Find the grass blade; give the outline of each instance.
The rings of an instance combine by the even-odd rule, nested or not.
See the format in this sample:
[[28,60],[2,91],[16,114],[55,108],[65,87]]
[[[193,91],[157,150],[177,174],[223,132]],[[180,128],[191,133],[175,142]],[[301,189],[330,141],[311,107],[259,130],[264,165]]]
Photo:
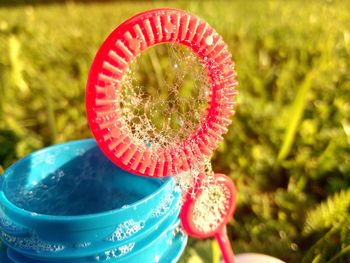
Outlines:
[[302,119],[305,107],[307,103],[308,95],[310,88],[311,88],[314,75],[314,71],[310,71],[306,76],[303,81],[298,90],[290,112],[291,118],[285,131],[283,142],[278,154],[277,161],[279,163],[285,159],[289,154],[294,142],[298,127]]

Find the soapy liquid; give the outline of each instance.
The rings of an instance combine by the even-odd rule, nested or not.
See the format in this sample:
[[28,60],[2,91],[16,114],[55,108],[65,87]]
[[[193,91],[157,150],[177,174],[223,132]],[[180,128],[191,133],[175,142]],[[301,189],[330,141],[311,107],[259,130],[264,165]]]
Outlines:
[[54,152],[44,152],[35,156],[29,160],[25,159],[20,162],[14,169],[9,171],[3,188],[5,194],[10,201],[17,206],[28,211],[39,214],[54,215],[82,215],[103,212],[128,206],[138,201],[157,190],[162,182],[161,180],[141,177],[132,175],[125,172],[116,166],[104,156],[100,149],[95,145],[91,148],[87,149],[81,148],[72,148],[68,147]]

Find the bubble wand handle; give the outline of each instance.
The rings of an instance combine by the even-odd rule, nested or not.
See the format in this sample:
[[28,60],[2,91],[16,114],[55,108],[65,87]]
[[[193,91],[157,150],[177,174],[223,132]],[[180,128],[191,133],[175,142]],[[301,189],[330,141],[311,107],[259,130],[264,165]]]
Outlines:
[[219,245],[222,255],[223,259],[225,263],[235,263],[234,257],[234,253],[230,242],[227,233],[227,229],[225,225],[221,230],[220,232],[215,235],[215,239],[216,239]]
[[[182,207],[180,215],[182,226],[186,233],[196,238],[202,238],[215,237],[218,243],[225,263],[234,263],[234,254],[227,233],[226,225],[233,215],[236,208],[236,203],[237,195],[235,186],[232,180],[228,177],[222,174],[214,174],[214,181],[206,183],[204,179],[205,174],[200,174],[198,179],[193,188],[189,193],[194,193],[192,194],[188,194]],[[221,189],[224,193],[224,200],[221,200],[223,207],[220,212],[220,216],[216,219],[216,222],[211,222],[207,219],[200,224],[208,224],[204,227],[195,222],[196,212],[196,203],[200,202],[200,196],[211,195],[212,198],[209,198],[208,202],[217,198],[215,191],[211,193],[205,193],[206,188]],[[209,223],[214,225],[211,230],[208,230]],[[212,216],[217,213],[213,212]]]

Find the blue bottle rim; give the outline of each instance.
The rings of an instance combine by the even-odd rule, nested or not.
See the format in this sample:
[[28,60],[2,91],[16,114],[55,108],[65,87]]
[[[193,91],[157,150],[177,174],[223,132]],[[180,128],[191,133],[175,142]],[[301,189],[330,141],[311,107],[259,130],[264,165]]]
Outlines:
[[[15,205],[10,201],[8,199],[3,191],[2,186],[6,179],[6,175],[12,170],[14,169],[23,162],[36,156],[65,146],[72,146],[83,143],[91,143],[95,142],[97,146],[96,140],[89,138],[87,139],[82,139],[54,145],[41,149],[32,153],[17,161],[9,167],[6,170],[2,176],[0,176],[0,203],[4,211],[8,217],[19,223],[29,227],[36,226],[41,224],[54,223],[59,225],[64,224],[74,225],[78,231],[86,228],[86,224],[90,227],[96,226],[97,228],[109,226],[114,226],[110,223],[114,216],[115,217],[121,214],[132,212],[134,208],[146,202],[150,202],[155,199],[156,196],[161,195],[166,191],[173,188],[175,184],[171,177],[166,177],[158,189],[149,195],[133,203],[127,207],[118,208],[107,211],[92,214],[80,215],[51,215],[36,213],[26,210]],[[83,229],[81,224],[83,220],[84,224]],[[105,224],[101,224],[101,222],[105,222]]]

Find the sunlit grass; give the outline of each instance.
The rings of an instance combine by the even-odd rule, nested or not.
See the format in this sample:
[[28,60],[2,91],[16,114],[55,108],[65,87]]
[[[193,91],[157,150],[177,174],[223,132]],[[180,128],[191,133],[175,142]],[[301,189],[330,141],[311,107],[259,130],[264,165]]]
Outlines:
[[[155,7],[172,6],[188,10],[208,21],[224,37],[236,63],[240,85],[237,112],[229,131],[213,158],[214,170],[230,175],[237,184],[239,195],[237,212],[229,227],[228,231],[237,252],[261,252],[276,256],[288,262],[301,262],[304,256],[316,262],[326,262],[333,258],[335,262],[346,262],[347,254],[342,254],[350,244],[348,228],[343,228],[328,237],[329,229],[317,229],[307,235],[302,235],[306,213],[327,197],[350,186],[350,153],[349,149],[350,97],[350,22],[349,1],[213,1],[151,2],[143,1],[139,3],[118,2],[112,3],[64,4],[0,7],[0,171],[17,159],[46,145],[91,136],[86,120],[84,102],[85,86],[91,61],[101,43],[115,27],[125,19],[140,11]],[[183,262],[215,261],[217,252],[210,241],[197,242],[192,239],[183,258]],[[322,242],[322,254],[316,252]]]

